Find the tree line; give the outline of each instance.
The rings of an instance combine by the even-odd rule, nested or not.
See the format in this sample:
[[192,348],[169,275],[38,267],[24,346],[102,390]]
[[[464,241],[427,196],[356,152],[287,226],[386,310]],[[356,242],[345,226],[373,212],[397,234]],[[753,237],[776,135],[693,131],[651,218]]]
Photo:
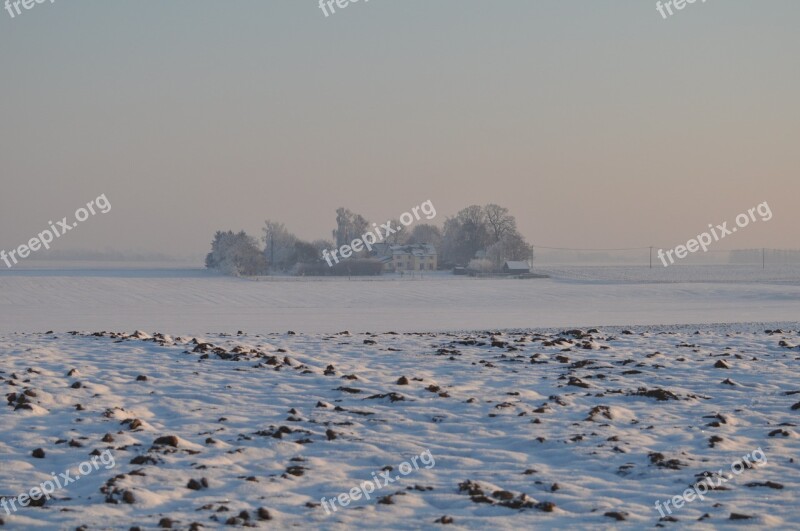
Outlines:
[[[283,223],[271,220],[265,220],[262,237],[257,239],[243,232],[217,231],[212,240],[211,251],[206,258],[206,267],[232,276],[249,276],[279,273],[302,275],[357,275],[380,274],[383,265],[365,250],[329,268],[322,258],[322,251],[336,248],[349,243],[368,231],[371,224],[365,217],[342,207],[336,210],[335,228],[331,230],[331,239],[304,241],[290,232]],[[386,237],[386,243],[393,245],[430,244],[437,249],[439,269],[450,269],[458,265],[483,272],[498,271],[506,260],[526,261],[532,257],[532,248],[518,231],[515,218],[507,208],[494,204],[484,206],[474,205],[462,209],[455,215],[446,219],[442,228],[433,224],[416,224],[410,232],[399,231]],[[392,225],[397,226],[400,222],[393,220]]]

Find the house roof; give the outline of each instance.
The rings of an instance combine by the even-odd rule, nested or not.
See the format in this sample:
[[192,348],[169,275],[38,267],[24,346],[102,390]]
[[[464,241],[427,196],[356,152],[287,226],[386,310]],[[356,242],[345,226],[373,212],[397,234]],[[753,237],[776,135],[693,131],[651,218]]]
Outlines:
[[529,264],[524,261],[505,261],[505,267],[510,270],[529,270],[530,268]]
[[436,256],[437,252],[434,246],[430,244],[413,244],[411,245],[395,245],[390,247],[392,255],[397,256],[399,255],[404,256]]
[[391,250],[391,245],[387,243],[373,243],[371,245],[373,249],[374,254],[381,256],[389,255]]

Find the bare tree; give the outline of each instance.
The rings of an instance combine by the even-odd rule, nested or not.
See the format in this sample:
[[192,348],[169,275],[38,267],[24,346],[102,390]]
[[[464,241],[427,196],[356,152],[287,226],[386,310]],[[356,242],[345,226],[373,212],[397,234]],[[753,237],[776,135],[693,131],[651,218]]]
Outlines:
[[442,242],[442,232],[440,228],[431,224],[419,224],[414,227],[406,243],[411,244],[421,244],[425,243],[430,244],[439,249],[440,249]]
[[505,235],[501,240],[493,244],[487,248],[486,253],[487,259],[491,260],[497,270],[503,267],[504,262],[509,260],[516,261],[527,261],[532,255],[533,249],[518,232],[514,232]]
[[442,246],[442,259],[443,264],[465,265],[473,258],[478,251],[484,249],[491,242],[483,209],[477,205],[473,205],[459,211],[454,217],[446,219],[444,226]]
[[295,263],[313,263],[320,260],[321,255],[313,243],[297,240],[295,243]]
[[500,242],[506,235],[516,233],[516,222],[514,217],[510,215],[508,209],[495,204],[489,204],[484,207],[485,217],[494,243]]
[[332,250],[335,246],[334,242],[329,240],[320,239],[314,240],[311,244],[313,245],[321,256],[322,251],[327,250]]
[[[404,227],[398,220],[391,220],[390,223],[391,223],[390,227],[395,230],[395,232],[384,236],[384,241],[392,245],[401,245],[406,243],[409,236]],[[403,230],[398,229],[402,226]]]

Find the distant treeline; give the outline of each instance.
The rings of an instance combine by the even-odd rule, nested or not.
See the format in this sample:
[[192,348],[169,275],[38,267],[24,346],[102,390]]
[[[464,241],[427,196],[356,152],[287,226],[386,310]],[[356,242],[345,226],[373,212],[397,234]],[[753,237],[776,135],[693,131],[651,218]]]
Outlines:
[[[379,275],[383,264],[366,250],[357,253],[351,258],[329,267],[322,257],[322,251],[334,249],[349,242],[367,232],[372,224],[365,217],[340,207],[336,212],[336,226],[331,232],[332,240],[321,239],[311,242],[303,241],[288,231],[283,223],[267,220],[260,240],[241,232],[219,231],[214,235],[211,252],[206,256],[206,267],[234,276],[250,276],[277,273],[314,276],[331,275]],[[506,208],[493,204],[484,206],[472,205],[446,219],[442,228],[432,224],[416,224],[410,232],[399,231],[387,237],[386,242],[393,245],[430,244],[437,249],[439,269],[450,269],[456,266],[466,266],[483,271],[499,270],[506,260],[528,260],[532,258],[532,248],[517,230],[516,221]],[[393,219],[392,226],[399,226],[399,222]]]
[[[193,260],[189,257],[181,258],[159,253],[145,253],[125,252],[114,250],[67,249],[41,249],[37,253],[36,260],[88,261],[147,262],[157,262],[188,261]],[[192,258],[196,261],[196,257]]]

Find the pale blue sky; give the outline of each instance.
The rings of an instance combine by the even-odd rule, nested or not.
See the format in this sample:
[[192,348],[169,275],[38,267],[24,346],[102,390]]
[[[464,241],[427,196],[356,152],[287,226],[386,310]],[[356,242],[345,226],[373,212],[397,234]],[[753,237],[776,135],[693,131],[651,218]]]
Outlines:
[[725,247],[800,247],[797,240],[800,154],[800,60],[800,3],[793,0],[715,0],[691,5],[664,21],[649,0],[604,1],[532,0],[363,0],[325,19],[314,0],[172,0],[168,2],[58,0],[41,4],[13,19],[0,10],[0,73],[4,82],[0,113],[0,248],[12,249],[103,192],[113,211],[89,221],[57,243],[60,249],[90,248],[164,252],[180,255],[205,253],[215,229],[244,229],[258,236],[265,217],[282,221],[301,238],[329,237],[337,206],[345,206],[381,223],[430,198],[437,207],[439,223],[464,205],[495,202],[511,208],[523,233],[535,244],[585,247],[674,246],[762,201],[769,201],[775,219],[738,233]]

